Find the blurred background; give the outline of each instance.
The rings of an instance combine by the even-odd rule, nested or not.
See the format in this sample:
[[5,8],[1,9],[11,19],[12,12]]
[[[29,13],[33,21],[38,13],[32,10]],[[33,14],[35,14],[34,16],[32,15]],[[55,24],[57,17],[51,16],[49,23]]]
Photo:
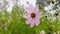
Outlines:
[[[60,34],[60,0],[0,0],[0,34]],[[41,21],[39,26],[34,26],[33,28],[29,28],[31,27],[25,23],[26,20],[23,16],[24,12],[25,14],[24,10],[25,12],[24,8],[28,7],[27,2],[31,3],[33,6],[37,5],[39,9],[42,14],[42,18],[39,20]]]

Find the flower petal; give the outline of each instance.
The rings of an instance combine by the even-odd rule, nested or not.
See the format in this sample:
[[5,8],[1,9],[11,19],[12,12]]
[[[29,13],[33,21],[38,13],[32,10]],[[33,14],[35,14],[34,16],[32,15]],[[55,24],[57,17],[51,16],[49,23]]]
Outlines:
[[[33,5],[28,3],[29,8],[32,9],[34,9],[34,7]],[[32,8],[32,7],[33,7],[33,8]]]
[[39,12],[39,10],[38,6],[35,6],[34,11]]
[[23,9],[25,10],[25,11],[29,13],[31,12],[30,8],[27,7]]
[[30,24],[31,29],[34,25],[34,21],[33,18]]
[[36,14],[36,18],[39,19],[41,18],[41,13],[39,12],[37,13]]
[[28,7],[31,11],[30,12],[34,11],[34,9],[35,7],[31,4],[28,3]]
[[38,26],[39,26],[40,22],[39,19],[35,19],[35,25]]
[[30,24],[31,23],[31,19],[27,19],[26,22],[26,24]]
[[29,12],[28,14],[27,12],[25,15],[24,13],[24,18],[29,18],[30,16]]

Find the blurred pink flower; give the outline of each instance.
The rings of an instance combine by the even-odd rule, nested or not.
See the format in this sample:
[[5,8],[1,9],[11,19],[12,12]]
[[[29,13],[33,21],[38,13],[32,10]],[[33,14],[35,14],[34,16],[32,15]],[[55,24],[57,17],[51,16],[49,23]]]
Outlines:
[[40,22],[41,14],[39,11],[38,7],[35,5],[35,7],[31,4],[27,3],[28,5],[27,9],[26,7],[25,10],[25,11],[28,13],[24,14],[24,18],[26,18],[26,24],[29,24],[31,28],[35,25],[38,26],[39,26]]

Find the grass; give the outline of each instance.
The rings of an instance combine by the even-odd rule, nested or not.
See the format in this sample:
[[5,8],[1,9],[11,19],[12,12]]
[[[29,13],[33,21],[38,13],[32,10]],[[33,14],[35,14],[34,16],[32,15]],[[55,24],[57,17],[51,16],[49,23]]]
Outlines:
[[[18,7],[15,7],[15,9],[14,7],[12,11],[10,15],[5,9],[4,13],[3,15],[1,11],[0,14],[0,34],[40,34],[40,33],[43,29],[45,32],[45,34],[53,34],[55,32],[58,34],[57,30],[58,31],[60,32],[60,19],[58,18],[57,17],[56,21],[52,22],[46,18],[44,17],[43,16],[40,20],[40,25],[38,26],[34,26],[33,28],[29,28],[31,27],[24,22],[27,20],[20,15],[24,15],[22,14],[23,12],[23,10]],[[41,10],[41,11],[45,12],[42,10]]]

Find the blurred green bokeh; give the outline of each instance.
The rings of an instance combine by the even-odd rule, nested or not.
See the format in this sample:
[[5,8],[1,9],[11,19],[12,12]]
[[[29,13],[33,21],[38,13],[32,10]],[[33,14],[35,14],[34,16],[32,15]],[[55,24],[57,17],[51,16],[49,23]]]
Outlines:
[[[25,11],[19,8],[20,7],[16,7],[15,8],[14,7],[12,11],[10,15],[6,10],[4,12],[0,12],[0,34],[40,34],[40,33],[43,29],[45,32],[45,34],[54,34],[54,32],[57,34],[60,34],[60,33],[58,33],[58,30],[60,32],[60,19],[56,17],[56,20],[53,22],[52,22],[46,18],[44,17],[43,16],[40,20],[40,25],[38,26],[34,26],[33,28],[29,28],[31,27],[24,22],[27,20],[20,15],[24,15],[22,13]],[[42,9],[40,10],[44,12],[44,10]],[[43,12],[43,14],[44,14],[44,13]]]

